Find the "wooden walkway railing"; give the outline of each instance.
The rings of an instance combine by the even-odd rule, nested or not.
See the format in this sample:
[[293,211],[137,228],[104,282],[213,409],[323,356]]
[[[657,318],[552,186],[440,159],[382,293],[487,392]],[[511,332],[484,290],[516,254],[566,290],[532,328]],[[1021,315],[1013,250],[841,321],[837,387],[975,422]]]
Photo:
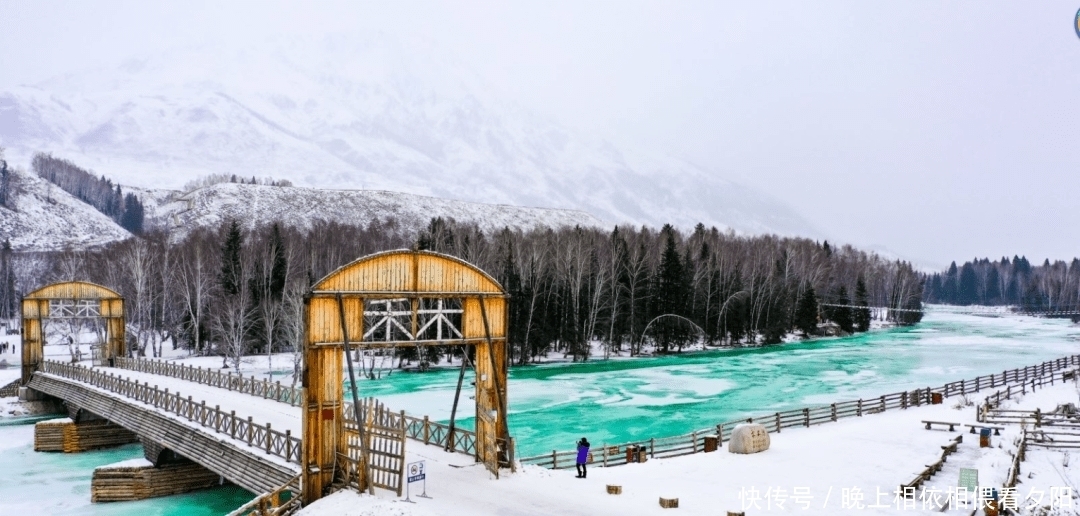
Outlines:
[[963,434],[953,439],[950,444],[942,447],[942,453],[938,461],[926,466],[926,469],[916,475],[913,480],[905,484],[900,485],[898,492],[906,498],[913,498],[917,490],[921,485],[943,469],[948,456],[954,453],[958,450],[958,445],[963,441]]
[[[612,445],[604,444],[592,453],[593,463],[607,467],[627,464],[627,449],[634,447],[646,451],[648,457],[655,458],[675,457],[704,451],[705,437],[719,437],[720,444],[729,439],[736,424],[757,422],[764,425],[769,432],[778,433],[785,428],[804,427],[856,417],[931,403],[935,393],[945,398],[977,393],[984,389],[1026,384],[1034,379],[1044,378],[1058,371],[1080,365],[1080,355],[1072,355],[1030,366],[1005,371],[999,374],[980,376],[974,379],[951,382],[937,388],[928,388],[888,394],[875,398],[855,400],[772,413],[718,424],[715,428],[702,429],[687,434],[634,441]],[[576,450],[561,451],[554,450],[550,453],[520,459],[521,463],[553,469],[573,468],[575,464]]]
[[301,388],[282,386],[280,381],[272,382],[241,374],[234,375],[230,372],[223,373],[219,370],[175,363],[166,361],[131,358],[117,358],[114,362],[114,367],[175,378],[246,394],[266,399],[270,399],[298,407],[303,402],[303,393]]
[[[218,370],[155,360],[127,358],[118,358],[114,363],[114,367],[180,379],[272,400],[298,407],[302,403],[303,393],[301,388],[283,386],[278,382],[271,382],[250,376],[234,375],[230,372],[224,373]],[[448,450],[476,456],[476,437],[474,432],[456,426],[451,437],[449,425],[431,421],[427,416],[421,418],[405,415],[406,437],[429,444],[436,445]],[[346,402],[343,407],[343,418],[347,421],[354,421],[355,417],[351,402]]]
[[41,365],[41,372],[81,382],[150,405],[156,409],[173,414],[236,440],[243,441],[249,446],[300,465],[301,440],[291,435],[291,429],[281,432],[272,429],[269,422],[264,425],[255,424],[250,416],[245,419],[236,415],[235,411],[223,412],[218,405],[208,407],[205,401],[195,402],[189,395],[186,399],[178,392],[170,393],[168,389],[160,390],[155,386],[77,365],[45,360]]
[[296,476],[288,482],[275,490],[258,496],[254,499],[228,514],[228,516],[286,516],[297,512],[301,507],[301,487],[300,476]]
[[20,384],[20,380],[14,380],[14,381],[0,388],[0,398],[7,397],[13,397],[18,395],[18,389]]

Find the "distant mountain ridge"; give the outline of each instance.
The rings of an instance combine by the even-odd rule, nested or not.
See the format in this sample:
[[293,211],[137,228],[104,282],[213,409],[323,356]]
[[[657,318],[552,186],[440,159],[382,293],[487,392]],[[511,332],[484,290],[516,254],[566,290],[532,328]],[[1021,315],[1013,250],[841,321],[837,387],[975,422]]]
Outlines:
[[183,233],[195,227],[216,227],[228,220],[237,220],[246,225],[278,221],[286,225],[306,229],[319,220],[331,220],[343,224],[365,226],[374,221],[385,221],[392,218],[405,230],[418,230],[427,226],[433,217],[451,218],[464,222],[474,222],[486,231],[495,231],[505,228],[526,230],[544,226],[554,228],[566,226],[599,227],[604,225],[600,220],[587,213],[579,211],[474,203],[385,191],[359,190],[337,190],[230,183],[219,183],[190,191],[127,189],[137,194],[149,208],[146,223],[149,227]]
[[[375,221],[395,220],[403,231],[417,231],[426,226],[433,217],[451,218],[463,222],[474,222],[487,232],[505,228],[526,230],[544,226],[555,228],[566,226],[599,227],[604,225],[600,220],[582,211],[471,203],[393,192],[361,190],[334,190],[232,183],[221,183],[186,191],[122,186],[124,191],[138,196],[146,209],[145,229],[168,230],[174,236],[181,236],[198,227],[216,227],[228,220],[237,220],[248,227],[261,223],[280,222],[285,225],[305,229],[320,220],[363,226]],[[133,236],[112,219],[86,203],[36,175],[16,171],[16,194],[11,209],[0,206],[0,240],[9,239],[16,251],[53,251],[68,248],[86,250]]]
[[573,132],[557,124],[497,99],[479,80],[446,56],[419,52],[382,37],[268,41],[246,50],[195,48],[128,61],[115,68],[74,73],[0,93],[0,142],[15,165],[23,165],[35,151],[48,151],[113,178],[117,182],[142,188],[177,188],[194,177],[215,173],[288,179],[301,186],[334,189],[381,190],[480,203],[582,210],[607,224],[626,223],[691,227],[698,222],[748,233],[774,233],[815,237],[819,233],[789,207],[762,193],[723,179],[716,173],[678,159],[622,150],[607,142]]

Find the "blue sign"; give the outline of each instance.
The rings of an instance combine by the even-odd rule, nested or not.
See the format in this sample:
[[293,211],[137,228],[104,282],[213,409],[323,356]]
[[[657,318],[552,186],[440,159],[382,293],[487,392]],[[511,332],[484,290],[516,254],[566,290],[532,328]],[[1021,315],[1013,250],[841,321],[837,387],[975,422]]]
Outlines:
[[426,479],[425,466],[425,461],[420,461],[418,462],[410,463],[407,467],[407,471],[408,483],[418,482]]

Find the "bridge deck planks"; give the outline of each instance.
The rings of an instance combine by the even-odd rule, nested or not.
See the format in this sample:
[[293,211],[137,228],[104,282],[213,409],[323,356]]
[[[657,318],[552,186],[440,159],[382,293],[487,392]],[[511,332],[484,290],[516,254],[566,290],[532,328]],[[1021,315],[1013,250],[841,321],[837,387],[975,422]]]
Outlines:
[[285,463],[282,459],[269,457],[258,449],[207,430],[195,429],[169,415],[149,410],[141,404],[110,393],[106,393],[76,381],[37,372],[29,383],[31,388],[65,400],[86,409],[134,432],[141,437],[155,441],[252,492],[257,493],[270,491],[287,482],[299,473],[299,466]]

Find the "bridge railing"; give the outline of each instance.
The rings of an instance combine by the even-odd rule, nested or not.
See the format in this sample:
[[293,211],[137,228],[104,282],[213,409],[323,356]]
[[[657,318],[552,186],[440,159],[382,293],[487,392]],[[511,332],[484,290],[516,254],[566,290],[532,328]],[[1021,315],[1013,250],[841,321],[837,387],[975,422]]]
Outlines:
[[250,447],[259,449],[270,455],[277,456],[296,464],[301,464],[301,439],[291,435],[291,430],[280,431],[274,430],[269,422],[263,425],[256,424],[251,417],[244,418],[236,415],[235,411],[223,412],[218,405],[207,406],[205,400],[196,403],[190,396],[185,398],[178,392],[170,393],[168,388],[162,390],[147,383],[126,379],[112,373],[107,373],[74,364],[68,364],[46,360],[42,362],[40,372],[46,373],[88,384],[151,406],[156,409],[175,415],[238,441],[244,442]]
[[[712,428],[703,429],[681,435],[640,440],[611,445],[605,443],[591,453],[593,463],[607,467],[626,464],[631,453],[627,453],[628,448],[634,448],[652,458],[672,457],[703,452],[706,437],[716,438],[718,446],[729,439],[734,428],[737,424],[754,422],[764,425],[769,432],[778,433],[784,428],[805,427],[860,416],[932,403],[936,394],[946,397],[973,394],[988,388],[996,388],[1042,381],[1048,383],[1056,372],[1080,365],[1080,355],[1072,355],[1030,366],[1005,371],[1001,373],[948,383],[938,388],[927,388],[888,394],[875,398],[853,400],[772,413],[721,423]],[[575,464],[576,450],[552,451],[553,452],[519,459],[523,463],[553,469],[573,468]]]
[[229,513],[228,516],[283,516],[295,513],[300,509],[301,495],[301,481],[300,476],[296,476],[288,482],[273,491],[260,495],[244,505]]
[[219,370],[164,361],[122,357],[115,360],[114,367],[175,378],[242,393],[266,399],[270,399],[294,406],[301,406],[303,399],[303,393],[301,388],[281,385],[280,381],[273,382],[241,374],[224,373]]
[[[271,382],[250,376],[234,375],[230,372],[224,373],[218,370],[156,360],[129,358],[118,358],[114,363],[114,367],[175,378],[246,394],[295,406],[300,406],[303,399],[303,392],[301,388],[282,386],[280,382]],[[408,437],[426,444],[441,446],[445,449],[476,456],[476,437],[474,432],[455,427],[452,436],[448,425],[430,421],[427,416],[420,418],[404,415]],[[343,405],[343,416],[348,422],[355,419],[351,401]],[[452,446],[447,446],[447,440],[452,441]]]

